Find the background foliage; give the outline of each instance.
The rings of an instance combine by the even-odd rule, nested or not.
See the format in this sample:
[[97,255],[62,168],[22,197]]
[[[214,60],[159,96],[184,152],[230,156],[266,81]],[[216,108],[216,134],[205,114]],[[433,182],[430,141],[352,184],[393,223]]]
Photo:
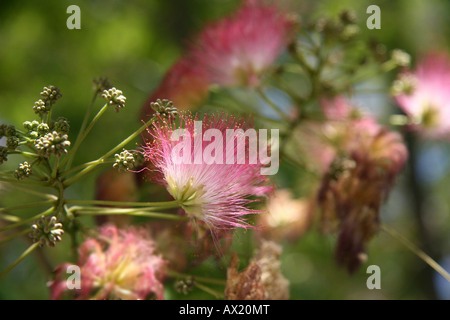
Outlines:
[[[55,116],[62,115],[70,120],[72,136],[76,134],[90,100],[92,79],[101,76],[107,77],[127,96],[127,108],[118,115],[112,112],[105,115],[82,147],[87,153],[78,153],[75,163],[86,162],[102,154],[137,127],[139,110],[149,94],[158,84],[165,72],[182,53],[185,42],[194,35],[208,22],[229,13],[240,4],[235,0],[153,0],[75,1],[24,1],[2,1],[0,5],[0,122],[13,124],[19,127],[24,120],[33,118],[32,106],[43,86],[54,84],[62,90],[63,98],[54,109]],[[369,244],[369,261],[353,277],[335,266],[332,255],[335,239],[321,235],[313,229],[296,244],[285,246],[282,257],[283,273],[291,282],[291,299],[415,299],[450,298],[450,287],[438,281],[430,268],[389,235],[381,233]],[[331,1],[283,0],[282,5],[291,8],[300,14],[302,21],[325,14],[336,14],[344,8],[352,8],[356,12],[361,29],[367,37],[373,37],[384,43],[389,50],[399,48],[411,53],[414,62],[423,52],[437,48],[450,51],[450,2],[443,0],[423,0],[369,1],[351,0]],[[382,213],[383,221],[426,249],[450,271],[450,202],[449,147],[447,143],[420,143],[416,151],[421,199],[414,196],[406,168]],[[32,258],[27,258],[5,278],[0,280],[0,299],[48,299],[47,276]],[[358,97],[365,106],[379,114],[395,110],[395,105],[385,96],[374,93]],[[0,270],[5,269],[27,246],[23,240],[16,240],[8,245],[0,247]],[[366,265],[377,264],[381,269],[382,289],[370,291],[366,287]],[[381,8],[381,30],[368,30],[365,26],[367,5],[376,4]],[[81,9],[81,30],[67,30],[66,25],[66,7],[76,3]],[[91,199],[94,195],[94,176],[70,190],[75,196]],[[48,251],[53,267],[68,258],[68,242]],[[17,192],[0,193],[1,206],[20,200],[21,194]],[[375,79],[366,85],[388,88],[391,79]],[[245,232],[235,244],[237,250],[244,252],[248,249]],[[203,292],[195,291],[187,298],[212,298]],[[166,298],[180,298],[169,286]],[[197,272],[210,272],[207,264]],[[289,177],[289,172],[281,172],[280,177]],[[27,216],[33,214],[23,209],[22,215]],[[15,167],[11,160],[7,165]],[[222,275],[226,270],[218,270]]]

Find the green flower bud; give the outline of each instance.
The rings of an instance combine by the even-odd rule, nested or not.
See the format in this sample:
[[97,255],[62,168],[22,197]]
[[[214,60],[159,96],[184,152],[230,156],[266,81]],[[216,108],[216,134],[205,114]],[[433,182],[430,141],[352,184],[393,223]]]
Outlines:
[[40,94],[44,103],[49,106],[50,106],[57,102],[56,101],[62,97],[60,90],[56,87],[52,85],[47,86],[49,87],[44,87],[42,92]]
[[52,130],[55,131],[67,134],[69,133],[70,127],[68,120],[65,118],[62,117],[57,119],[57,121],[53,123]]
[[119,154],[115,154],[115,162],[112,166],[120,171],[125,171],[134,168],[134,166],[136,161],[133,155],[133,154],[126,150],[125,150]]
[[58,222],[55,216],[50,217],[46,216],[41,216],[41,218],[34,223],[31,227],[31,232],[29,235],[33,242],[38,242],[40,247],[47,245],[51,247],[55,247],[56,242],[63,240],[61,238],[64,233],[63,226],[62,224]]
[[116,107],[115,108],[116,112],[118,112],[120,108],[124,108],[125,107],[126,97],[122,94],[123,92],[114,87],[106,91],[105,89],[103,92],[102,97],[108,101],[108,105]]
[[46,134],[50,131],[50,129],[47,123],[41,123],[36,127],[38,128],[36,128],[39,135],[40,136],[42,136]]
[[409,95],[413,93],[416,87],[417,81],[417,80],[413,74],[406,73],[404,74],[400,74],[398,79],[395,80],[392,85],[390,89],[390,93],[394,96],[401,95],[399,94],[404,94]]
[[39,155],[46,157],[50,157],[51,154],[56,154],[54,155],[60,156],[65,153],[67,153],[67,149],[70,145],[70,141],[68,141],[68,135],[54,131],[53,131],[35,140],[35,147]]
[[18,147],[20,140],[17,136],[9,136],[6,141],[6,145],[8,149],[13,150],[14,150]]
[[344,9],[339,15],[339,17],[342,23],[347,24],[355,24],[357,21],[357,19],[355,11],[351,9]]
[[392,51],[391,55],[391,59],[400,67],[409,67],[411,62],[411,58],[409,54],[404,51],[399,49],[396,49]]
[[19,168],[14,171],[14,175],[18,180],[22,180],[22,179],[27,177],[31,175],[32,171],[31,170],[31,164],[30,164],[26,161],[22,162],[24,163],[19,164]]
[[35,113],[40,115],[41,116],[44,114],[48,113],[50,110],[50,106],[48,106],[41,98],[34,103],[33,109],[35,112]]
[[5,124],[0,124],[0,138],[6,135],[6,131],[7,125]]
[[175,115],[178,113],[177,109],[174,107],[172,101],[166,100],[168,99],[162,99],[164,100],[157,99],[156,103],[155,101],[150,103],[151,107],[155,112],[156,115],[166,116]]
[[4,147],[0,146],[0,165],[7,161],[7,159],[8,151],[6,147]]

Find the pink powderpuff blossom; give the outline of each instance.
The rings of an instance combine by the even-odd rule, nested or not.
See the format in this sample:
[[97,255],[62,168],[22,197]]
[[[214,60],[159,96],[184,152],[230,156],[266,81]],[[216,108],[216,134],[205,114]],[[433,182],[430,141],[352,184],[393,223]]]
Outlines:
[[281,12],[274,6],[264,5],[258,0],[247,0],[241,8],[233,15],[218,21],[206,27],[193,44],[192,51],[194,56],[199,64],[203,65],[208,72],[210,82],[224,86],[247,85],[254,86],[258,85],[260,76],[277,58],[287,46],[295,25],[294,20],[291,16]]
[[449,56],[443,53],[430,53],[422,59],[414,72],[406,71],[400,75],[399,83],[403,83],[404,90],[396,94],[395,99],[399,106],[411,119],[412,127],[422,133],[424,137],[432,139],[450,139],[450,60]]
[[[244,120],[223,114],[205,114],[200,123],[192,114],[182,112],[179,116],[179,122],[172,117],[158,119],[148,130],[151,137],[143,147],[143,153],[146,159],[154,168],[154,179],[165,186],[169,192],[194,222],[200,222],[210,229],[213,236],[224,231],[240,227],[247,228],[251,226],[244,220],[244,216],[260,212],[246,207],[260,198],[249,197],[263,197],[272,191],[272,186],[268,185],[268,177],[261,174],[261,169],[264,165],[258,160],[253,164],[249,161],[238,162],[238,136],[234,136],[232,154],[236,161],[231,163],[225,159],[227,146],[225,138],[219,140],[217,136],[227,137],[227,129],[241,129],[245,131],[248,127],[248,123]],[[180,142],[171,140],[172,133],[179,128],[184,128],[183,143],[187,137],[192,137],[183,150],[183,159],[188,161],[176,161],[173,156],[174,150]],[[214,145],[216,154],[222,154],[223,161],[216,160],[211,163],[204,157],[202,161],[196,161],[207,153]],[[208,128],[216,131],[215,139],[205,139]],[[249,144],[245,143],[246,148],[245,152],[247,161],[249,152]],[[201,129],[205,134],[202,138],[198,130],[201,122]]]
[[56,268],[56,279],[50,283],[51,299],[60,299],[64,293],[75,294],[76,299],[123,299],[130,300],[155,298],[159,300],[163,299],[164,288],[161,282],[165,274],[166,263],[161,256],[155,254],[155,242],[150,239],[146,230],[131,228],[122,230],[112,225],[107,225],[100,228],[98,237],[86,240],[79,248],[80,254],[78,264],[81,277],[81,288],[69,290],[65,279],[68,262]]

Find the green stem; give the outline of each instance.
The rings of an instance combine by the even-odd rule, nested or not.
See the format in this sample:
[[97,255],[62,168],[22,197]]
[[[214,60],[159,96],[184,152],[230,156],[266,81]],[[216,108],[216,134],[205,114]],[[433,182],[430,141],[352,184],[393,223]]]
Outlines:
[[44,198],[54,200],[55,200],[58,198],[54,195],[45,193],[23,187],[16,184],[12,184],[12,182],[9,187],[11,187],[18,190]]
[[87,167],[83,170],[65,181],[64,186],[68,186],[72,184],[96,168],[101,161],[106,159],[125,146],[131,141],[135,139],[142,132],[157,118],[154,117],[148,121],[137,130],[128,137],[97,160],[98,162]]
[[21,226],[25,224],[33,221],[40,218],[42,216],[46,216],[50,214],[56,210],[54,209],[56,208],[52,207],[51,208],[30,218],[22,220],[16,223],[11,224],[4,227],[0,228],[0,232],[17,227]]
[[[92,98],[84,117],[83,121],[74,145],[78,147],[80,145],[83,133],[86,127],[96,99],[99,92],[95,92],[93,98]],[[66,169],[71,167],[71,166],[75,152],[76,151],[72,151],[66,158],[67,165]]]
[[281,118],[282,119],[288,122],[288,123],[291,122],[291,119],[274,104],[273,101],[271,101],[263,91],[261,88],[259,88],[256,90],[262,99],[270,106],[272,110],[276,112]]
[[284,152],[282,152],[282,158],[286,160],[293,165],[297,166],[296,167],[300,168],[306,172],[316,177],[320,178],[320,174],[315,171],[309,168],[306,164],[301,162],[297,159],[293,158],[289,155]]
[[97,208],[95,209],[91,208],[77,207],[73,207],[69,209],[70,212],[75,213],[79,215],[125,215],[146,217],[153,218],[175,220],[186,221],[190,218],[171,214],[160,213],[156,212],[145,211],[142,209],[138,210],[134,209],[125,209],[103,208]]
[[63,178],[64,177],[70,175],[70,174],[81,170],[92,165],[102,165],[111,164],[115,162],[113,160],[109,161],[106,161],[102,159],[98,159],[98,160],[91,161],[80,165],[70,169],[62,173]]
[[141,207],[170,208],[174,208],[179,207],[179,203],[175,201],[159,202],[124,202],[114,201],[92,200],[75,200],[67,199],[64,201],[68,204],[87,205],[96,205],[115,206],[132,207],[136,206]]
[[18,222],[22,220],[19,217],[11,215],[5,214],[0,213],[0,219],[10,222]]
[[15,206],[0,208],[0,212],[23,209],[33,207],[42,206],[54,203],[56,201],[52,200],[45,200],[47,201],[42,201],[34,202],[26,204]]
[[39,155],[34,153],[24,151],[20,151],[16,150],[14,151],[8,151],[8,154],[18,154],[22,155],[26,157],[31,157],[35,158],[40,157]]
[[0,177],[0,181],[10,183],[20,184],[36,186],[44,186],[48,187],[50,186],[48,182],[32,181],[30,179],[24,180],[19,180],[4,178]]
[[384,225],[381,225],[381,230],[382,230],[394,238],[400,241],[404,245],[412,252],[416,255],[426,263],[443,277],[450,283],[450,274],[443,268],[433,259],[420,249],[411,242],[396,231]]
[[58,156],[57,156],[55,161],[51,175],[52,178],[55,179],[56,179],[59,167],[59,161],[60,157]]
[[65,167],[63,166],[70,161],[71,164],[74,155],[81,144],[98,120],[108,108],[108,104],[106,103],[99,111],[96,115],[92,120],[88,127],[83,131],[80,131],[80,135],[74,145],[71,149],[69,153],[65,158],[61,164],[61,167]]
[[224,294],[222,293],[220,293],[206,286],[196,282],[195,285],[195,286],[204,291],[214,296],[216,297],[214,298],[220,299],[224,298]]
[[0,274],[0,279],[2,278],[18,264],[26,257],[38,247],[38,243],[34,243],[23,252],[21,256],[8,267],[5,271]]

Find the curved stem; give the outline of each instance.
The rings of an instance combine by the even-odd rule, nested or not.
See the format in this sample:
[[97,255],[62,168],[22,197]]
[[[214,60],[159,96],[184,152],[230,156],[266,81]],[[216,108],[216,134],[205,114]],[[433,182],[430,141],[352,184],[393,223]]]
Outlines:
[[23,209],[38,206],[42,206],[54,203],[56,201],[52,200],[48,200],[44,201],[41,201],[29,203],[21,205],[8,207],[4,207],[0,208],[0,212]]
[[157,118],[154,117],[143,125],[136,131],[116,146],[106,153],[101,157],[95,161],[95,163],[87,167],[78,173],[74,176],[70,178],[65,181],[64,186],[66,187],[72,184],[84,176],[89,173],[97,167],[101,161],[106,159],[125,146],[134,139],[146,129],[147,129],[150,124]]
[[256,91],[260,96],[269,106],[275,112],[284,120],[288,122],[288,123],[291,122],[291,119],[283,112],[278,108],[273,101],[268,98],[261,88],[258,88]]
[[23,156],[36,158],[40,157],[39,155],[34,153],[23,151],[16,150],[14,151],[8,151],[8,154],[19,154]]
[[77,166],[66,171],[61,174],[62,177],[65,177],[72,173],[79,171],[83,169],[92,165],[102,165],[111,164],[115,162],[113,160],[109,161],[105,161],[104,159],[99,159],[97,160],[91,161]]
[[0,177],[0,181],[10,183],[22,184],[26,185],[39,186],[50,186],[48,182],[44,182],[27,180],[19,180],[11,179]]
[[19,221],[19,222],[8,225],[4,227],[0,228],[0,232],[17,227],[22,225],[33,221],[40,218],[41,216],[45,216],[50,214],[56,210],[54,209],[56,208],[52,207],[47,210],[32,217],[24,220]]
[[93,200],[75,200],[67,199],[64,201],[68,204],[89,205],[95,205],[116,206],[131,207],[135,206],[140,207],[170,208],[174,208],[179,207],[178,201],[156,202],[125,202],[115,201]]
[[18,222],[22,220],[19,217],[11,215],[4,214],[0,213],[0,219],[10,222]]
[[84,131],[80,131],[80,135],[74,145],[71,149],[69,153],[65,158],[61,164],[61,167],[65,167],[63,166],[70,161],[71,164],[74,155],[81,144],[91,130],[98,120],[108,108],[108,104],[106,103],[99,111],[96,115],[92,120],[88,127]]
[[[86,127],[94,104],[98,94],[98,92],[95,92],[90,104],[89,105],[84,117],[83,121],[81,126],[77,137],[74,144],[78,146],[81,142],[82,136],[84,131]],[[73,158],[75,151],[70,153],[71,154],[67,156],[67,167],[65,168],[70,168],[71,164],[72,164]]]
[[146,217],[153,218],[175,220],[186,221],[190,218],[181,216],[156,212],[147,211],[143,210],[129,209],[100,208],[95,208],[73,207],[68,210],[71,212],[80,215],[125,215]]
[[11,187],[18,190],[32,194],[40,197],[49,199],[54,200],[58,199],[57,198],[55,195],[49,194],[48,194],[34,190],[23,187],[16,184],[12,184],[11,182],[10,187]]
[[2,278],[18,264],[26,257],[38,247],[38,243],[34,243],[23,252],[21,256],[8,267],[5,271],[0,274],[0,279]]
[[381,230],[382,230],[394,238],[398,240],[407,247],[407,248],[421,259],[442,276],[450,283],[450,274],[443,268],[433,259],[428,255],[403,236],[396,231],[384,225],[381,225]]
[[214,296],[218,299],[224,298],[224,294],[216,291],[206,286],[196,282],[194,285],[198,288]]

